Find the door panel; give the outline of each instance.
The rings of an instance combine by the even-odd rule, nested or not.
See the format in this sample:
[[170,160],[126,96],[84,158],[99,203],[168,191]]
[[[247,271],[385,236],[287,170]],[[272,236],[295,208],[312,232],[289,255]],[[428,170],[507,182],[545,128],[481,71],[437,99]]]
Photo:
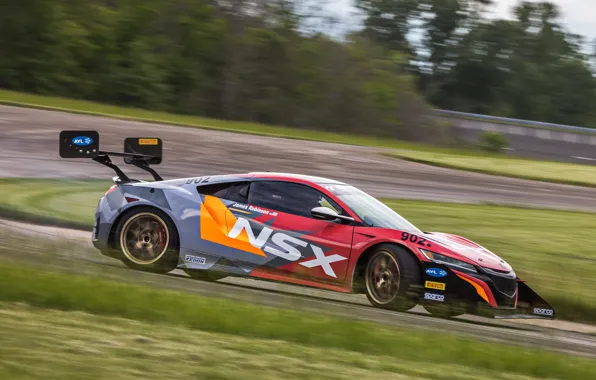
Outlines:
[[[353,227],[335,222],[316,219],[307,216],[312,208],[324,204],[341,212],[341,208],[316,190],[304,185],[290,184],[280,189],[279,183],[274,185],[256,186],[257,191],[261,189],[262,193],[255,198],[256,202],[270,206],[275,206],[276,202],[282,202],[279,208],[289,212],[281,212],[268,207],[223,199],[210,195],[202,195],[200,241],[210,247],[210,254],[227,260],[228,272],[232,269],[236,272],[259,277],[264,273],[300,278],[312,281],[332,283],[344,283],[351,250]],[[250,187],[250,195],[253,191],[254,182]]]
[[230,227],[229,237],[248,244],[253,249],[242,249],[243,253],[239,253],[239,265],[246,269],[251,268],[252,275],[258,275],[261,271],[265,272],[295,276],[316,281],[335,282],[344,282],[350,255],[353,227],[345,225],[282,213],[274,212],[260,208],[260,213],[248,215],[239,213],[231,207],[231,212],[235,220],[234,225]]
[[[341,208],[334,202],[312,187],[298,183],[279,181],[256,181],[251,184],[247,209],[260,215],[252,215],[250,227],[256,234],[252,236],[267,256],[267,261],[260,261],[260,267],[252,275],[258,275],[259,271],[266,271],[270,273],[288,275],[317,281],[344,282],[350,255],[353,227],[330,221],[315,219],[310,216],[310,210],[315,207],[323,206],[330,207],[341,213]],[[255,263],[255,257],[249,257],[250,262]]]
[[295,261],[283,261],[279,259],[268,263],[270,267],[282,273],[289,274],[307,279],[344,283],[351,251],[351,245],[353,233],[353,227],[336,223],[282,213],[280,213],[271,226],[304,242],[299,247],[301,257]]

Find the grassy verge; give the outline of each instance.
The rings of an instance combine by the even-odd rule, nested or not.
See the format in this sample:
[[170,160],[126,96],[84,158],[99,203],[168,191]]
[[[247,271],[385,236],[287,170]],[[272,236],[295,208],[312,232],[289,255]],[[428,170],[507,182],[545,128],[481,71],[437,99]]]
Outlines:
[[[423,366],[412,360],[397,360],[389,356],[365,354],[339,349],[325,349],[311,346],[291,344],[285,341],[276,341],[205,332],[184,327],[158,324],[72,312],[54,311],[0,303],[0,377],[13,380],[50,378],[61,379],[174,379],[354,379],[374,379],[401,376],[421,378],[466,378],[471,375],[478,379],[508,379],[514,374],[488,370],[478,373],[469,367],[459,365],[427,363]],[[446,375],[435,377],[435,372]]]
[[[472,374],[482,377],[522,375],[537,377],[574,378],[587,378],[596,371],[596,365],[593,361],[537,350],[474,341],[448,334],[386,328],[369,323],[247,304],[236,301],[209,298],[147,288],[83,276],[76,276],[8,266],[0,262],[0,318],[2,329],[0,349],[4,369],[18,375],[24,373],[32,378],[40,378],[29,371],[53,372],[51,367],[37,366],[34,357],[43,356],[40,350],[58,350],[56,361],[51,353],[41,362],[48,366],[56,366],[58,371],[82,371],[89,368],[81,356],[95,355],[96,359],[124,364],[127,354],[132,356],[131,367],[125,368],[121,376],[147,370],[135,360],[150,360],[155,354],[155,365],[173,365],[161,362],[172,353],[167,353],[169,344],[197,345],[196,357],[183,355],[180,359],[212,361],[209,348],[215,347],[213,361],[219,361],[223,354],[240,350],[239,358],[246,355],[256,361],[243,360],[235,370],[247,369],[248,373],[269,368],[307,378],[353,377],[347,372],[329,373],[326,368],[330,363],[348,369],[348,362],[358,371],[375,369],[390,373],[433,378],[456,379]],[[303,372],[293,374],[291,368],[300,368],[300,363],[310,363],[305,370],[310,370],[314,377]],[[63,312],[51,312],[19,306],[14,303],[26,303],[42,309],[57,309]],[[72,311],[82,311],[104,317],[81,315]],[[140,322],[114,320],[114,316],[132,319]],[[21,352],[30,366],[20,365]],[[104,336],[89,339],[88,335],[102,332]],[[65,345],[49,345],[47,341],[62,341]],[[32,345],[34,355],[24,355]],[[234,371],[227,376],[223,371],[221,376],[233,378]],[[122,334],[117,333],[119,326],[126,332]],[[187,332],[190,328],[204,332]],[[285,367],[286,357],[290,368]]]
[[97,180],[79,181],[74,181],[31,179],[0,179],[0,216],[20,220],[80,229],[90,229],[93,224],[93,216],[98,201],[111,185],[110,181]]
[[386,155],[406,160],[435,166],[510,177],[581,186],[596,187],[596,166],[565,163],[512,158],[494,155],[464,154],[443,152],[417,151],[409,150],[396,153],[387,153]]
[[[596,272],[596,253],[592,247],[594,228],[594,214],[575,212],[529,209],[484,205],[468,205],[415,201],[384,200],[387,204],[423,230],[454,233],[470,238],[506,259],[514,267],[521,278],[527,280],[532,287],[556,307],[560,318],[579,321],[596,322],[596,278],[587,274]],[[0,214],[35,221],[38,215],[43,222],[61,225],[74,225],[87,229],[91,228],[96,202],[110,185],[107,181],[0,180]]]
[[385,138],[377,138],[368,136],[344,134],[312,130],[285,127],[248,122],[240,122],[207,118],[198,116],[174,114],[135,108],[131,108],[86,101],[64,98],[44,96],[17,92],[0,89],[0,104],[59,111],[140,121],[160,123],[188,127],[218,130],[258,135],[282,137],[296,139],[339,143],[354,145],[386,147],[409,149],[432,149],[429,146]]

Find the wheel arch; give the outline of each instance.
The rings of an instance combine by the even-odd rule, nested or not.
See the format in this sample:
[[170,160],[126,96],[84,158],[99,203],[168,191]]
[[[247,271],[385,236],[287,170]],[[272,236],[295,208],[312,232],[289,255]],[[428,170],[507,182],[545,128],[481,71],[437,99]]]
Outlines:
[[412,256],[415,258],[421,271],[420,261],[419,257],[407,246],[403,244],[393,241],[381,241],[373,244],[364,250],[364,251],[359,257],[356,263],[352,272],[352,293],[361,294],[365,292],[364,284],[362,280],[364,277],[364,273],[368,260],[375,250],[377,248],[382,245],[393,245],[402,248]]

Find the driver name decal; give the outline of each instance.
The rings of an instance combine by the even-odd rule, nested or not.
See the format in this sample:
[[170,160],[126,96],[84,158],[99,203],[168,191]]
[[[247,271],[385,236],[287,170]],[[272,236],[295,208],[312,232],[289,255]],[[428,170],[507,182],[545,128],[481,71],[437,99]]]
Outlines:
[[248,205],[240,203],[235,203],[229,208],[232,209],[239,209],[247,211],[256,212],[261,214],[273,216],[277,216],[278,214],[277,212],[271,211],[258,207],[250,205]]

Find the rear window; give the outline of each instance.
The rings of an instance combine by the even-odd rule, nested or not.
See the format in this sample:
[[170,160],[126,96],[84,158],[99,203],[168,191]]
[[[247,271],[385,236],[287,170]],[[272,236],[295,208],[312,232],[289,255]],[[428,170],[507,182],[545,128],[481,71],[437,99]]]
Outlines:
[[243,203],[247,203],[248,199],[249,182],[229,182],[225,183],[208,184],[197,186],[197,190],[200,194],[213,196],[222,199]]

